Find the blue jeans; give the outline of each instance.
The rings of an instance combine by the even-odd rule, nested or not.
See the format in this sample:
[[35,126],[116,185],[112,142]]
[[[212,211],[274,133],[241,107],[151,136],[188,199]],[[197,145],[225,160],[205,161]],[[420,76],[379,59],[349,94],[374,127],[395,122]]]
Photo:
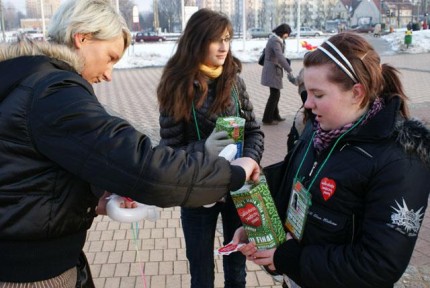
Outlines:
[[[214,287],[214,243],[218,214],[221,213],[223,227],[224,245],[231,241],[235,231],[241,224],[237,211],[230,197],[227,197],[226,203],[218,203],[214,206],[209,208],[202,207],[196,208],[181,208],[181,218],[186,246],[186,255],[190,264],[191,280],[191,288],[210,288]],[[225,287],[232,288],[244,288],[246,284],[246,275],[245,266],[246,258],[238,251],[227,256],[223,256],[223,265],[224,271]]]

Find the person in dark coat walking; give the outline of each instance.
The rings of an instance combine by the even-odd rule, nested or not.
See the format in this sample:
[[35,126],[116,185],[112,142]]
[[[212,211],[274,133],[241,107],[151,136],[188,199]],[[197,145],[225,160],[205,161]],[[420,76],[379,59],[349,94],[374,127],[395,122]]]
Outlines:
[[[258,265],[266,265],[279,274],[283,274],[301,287],[393,287],[407,267],[413,252],[428,203],[430,188],[430,131],[423,122],[410,117],[406,96],[397,69],[386,63],[381,63],[380,57],[371,45],[361,36],[355,33],[345,32],[331,37],[315,50],[304,57],[304,78],[307,94],[305,108],[310,109],[315,116],[309,119],[301,136],[284,161],[283,180],[268,183],[274,195],[279,214],[285,224],[288,240],[275,249],[256,252],[255,244],[249,244],[241,251]],[[301,213],[295,213],[292,207],[292,195],[298,194]],[[236,242],[241,238],[238,231]]]
[[281,118],[278,106],[280,95],[280,91],[283,87],[283,74],[285,69],[289,75],[289,77],[293,77],[291,67],[284,54],[285,50],[285,39],[287,39],[291,32],[291,27],[287,24],[281,24],[273,30],[267,42],[265,50],[265,58],[261,78],[261,84],[270,88],[270,93],[264,112],[262,122],[267,125],[276,125],[278,122],[286,120],[282,116]]

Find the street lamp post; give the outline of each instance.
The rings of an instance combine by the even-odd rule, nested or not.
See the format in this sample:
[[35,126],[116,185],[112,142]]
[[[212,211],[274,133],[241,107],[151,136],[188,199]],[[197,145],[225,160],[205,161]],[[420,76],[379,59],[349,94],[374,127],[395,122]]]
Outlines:
[[45,24],[44,9],[44,0],[40,0],[41,9],[41,13],[42,27],[42,37],[44,41],[45,38],[46,28]]
[[158,0],[153,0],[154,19],[153,24],[155,33],[156,32],[158,32],[159,23],[158,10]]
[[242,27],[243,25],[242,31],[243,47],[243,51],[245,51],[246,41],[246,1],[244,0],[242,2]]
[[297,0],[297,6],[298,4],[297,11],[297,22],[296,26],[297,32],[296,36],[297,46],[297,52],[299,52],[300,46],[300,38],[301,20],[301,4],[300,0]]
[[182,25],[181,28],[183,32],[185,28],[185,16],[184,5],[185,7],[184,2],[184,0],[181,0],[181,21]]
[[0,0],[0,9],[1,23],[3,39],[4,42],[6,42],[5,25],[4,20],[3,7],[2,0]]

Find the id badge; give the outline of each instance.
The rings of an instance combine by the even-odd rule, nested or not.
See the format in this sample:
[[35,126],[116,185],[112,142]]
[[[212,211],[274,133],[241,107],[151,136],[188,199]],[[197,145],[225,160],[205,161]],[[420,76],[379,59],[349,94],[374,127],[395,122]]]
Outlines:
[[305,225],[309,208],[311,204],[311,195],[298,179],[295,179],[292,189],[287,210],[287,215],[285,225],[295,239],[299,241],[302,239]]

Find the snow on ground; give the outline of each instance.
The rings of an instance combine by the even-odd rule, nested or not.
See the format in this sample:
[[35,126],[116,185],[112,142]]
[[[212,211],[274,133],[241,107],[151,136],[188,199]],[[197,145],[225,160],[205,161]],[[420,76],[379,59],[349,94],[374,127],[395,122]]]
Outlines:
[[[114,67],[120,69],[127,68],[134,68],[152,66],[164,66],[168,60],[173,54],[176,48],[176,41],[164,41],[166,42],[146,43],[137,43],[129,47],[124,56]],[[430,30],[413,31],[412,38],[412,45],[407,48],[404,43],[405,30],[399,30],[381,37],[389,42],[393,51],[397,53],[426,53],[430,52]],[[238,39],[234,39],[232,43],[232,53],[244,63],[257,61],[263,48],[265,47],[267,39],[252,39],[248,40]],[[318,46],[330,36],[317,38],[301,39],[290,38],[286,40],[286,56],[292,59],[300,59],[308,51],[301,46],[301,41],[305,41],[314,46]]]
[[430,30],[413,31],[412,36],[412,44],[407,49],[404,43],[404,39],[406,30],[404,28],[403,30],[399,30],[393,33],[383,36],[383,38],[389,42],[393,51],[395,52],[404,53],[416,54],[421,53],[430,53]]

